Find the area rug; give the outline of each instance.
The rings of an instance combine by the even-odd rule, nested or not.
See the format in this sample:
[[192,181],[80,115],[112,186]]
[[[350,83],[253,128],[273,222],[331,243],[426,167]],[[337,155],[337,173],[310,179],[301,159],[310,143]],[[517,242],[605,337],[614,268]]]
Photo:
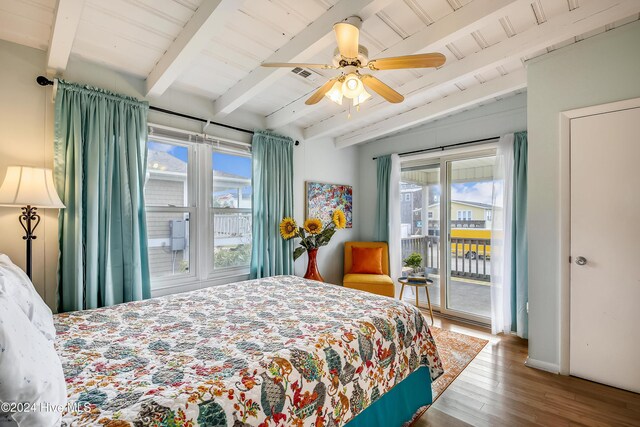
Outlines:
[[[487,340],[442,329],[431,325],[430,329],[436,343],[439,355],[442,361],[445,373],[432,383],[433,403],[438,398],[485,346],[489,342]],[[410,426],[423,415],[430,405],[426,405],[418,410],[411,421],[407,422],[404,426]]]
[[442,361],[445,373],[440,377],[432,383],[433,401],[435,401],[453,381],[466,367],[485,346],[489,342],[487,340],[442,329],[431,325],[430,329],[436,343],[439,355]]

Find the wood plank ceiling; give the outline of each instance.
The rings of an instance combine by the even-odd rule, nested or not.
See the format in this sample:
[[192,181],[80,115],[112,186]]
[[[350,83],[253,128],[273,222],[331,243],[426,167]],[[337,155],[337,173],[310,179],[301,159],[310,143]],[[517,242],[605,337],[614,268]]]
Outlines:
[[[62,75],[69,55],[147,80],[150,97],[159,95],[168,87],[211,98],[219,121],[235,108],[264,115],[266,127],[298,126],[306,138],[333,137],[339,147],[366,142],[478,104],[526,90],[525,61],[639,19],[640,0],[202,0],[0,0],[0,39],[48,51],[49,66]],[[304,106],[304,100],[329,78],[337,74],[336,70],[313,70],[306,79],[287,70],[264,69],[260,63],[278,58],[308,62],[330,63],[335,47],[330,24],[354,14],[364,18],[360,43],[368,48],[370,58],[435,51],[443,53],[448,58],[446,64],[438,69],[380,71],[375,74],[406,97],[405,103],[392,105],[374,96],[347,120],[346,107],[324,100],[315,106]],[[73,10],[81,11],[74,24]]]

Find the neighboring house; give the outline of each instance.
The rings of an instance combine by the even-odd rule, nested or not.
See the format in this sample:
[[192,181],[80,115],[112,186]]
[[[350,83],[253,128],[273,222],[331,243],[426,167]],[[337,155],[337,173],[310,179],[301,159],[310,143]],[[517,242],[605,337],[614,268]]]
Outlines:
[[[423,231],[425,225],[422,213],[423,205],[423,187],[412,184],[403,184],[401,188],[401,210],[402,237],[407,237],[411,235],[427,235]],[[488,204],[456,200],[452,200],[451,205],[451,213],[450,217],[452,228],[490,228],[492,216],[492,206]],[[440,205],[437,195],[434,191],[429,191],[429,202],[426,219],[429,223],[429,234],[437,234],[438,230],[437,222],[440,218]]]
[[402,235],[405,237],[412,235],[421,234],[423,226],[422,209],[424,204],[437,202],[439,198],[439,192],[438,185],[427,185],[423,186],[412,183],[402,183],[400,200],[401,206],[400,212],[401,212]]
[[[147,212],[147,222],[150,270],[153,278],[187,271],[189,267],[189,237],[188,214],[181,213]],[[145,186],[145,201],[147,206],[187,206],[187,163],[167,152],[150,148],[148,152],[147,180]],[[251,180],[245,177],[213,170],[214,188],[213,208],[251,208]],[[238,214],[223,214],[215,215],[214,231],[217,247],[242,243],[244,236],[251,233],[250,219]]]
[[[464,201],[454,200],[451,203],[450,219],[453,221],[491,221],[492,210],[492,206],[488,204]],[[431,220],[440,220],[440,203],[435,203],[428,206],[428,218]]]
[[[148,245],[150,270],[152,277],[158,277],[188,270],[188,255],[189,241],[187,216],[181,213],[149,212],[147,218]],[[147,206],[185,206],[187,202],[187,166],[186,162],[166,152],[150,149],[148,150],[147,173],[147,179],[145,185],[145,202]]]
[[[413,186],[410,185],[401,189],[401,224],[409,224],[413,222],[414,212],[422,206],[422,194],[423,192],[421,187]],[[418,210],[418,220],[420,215]]]

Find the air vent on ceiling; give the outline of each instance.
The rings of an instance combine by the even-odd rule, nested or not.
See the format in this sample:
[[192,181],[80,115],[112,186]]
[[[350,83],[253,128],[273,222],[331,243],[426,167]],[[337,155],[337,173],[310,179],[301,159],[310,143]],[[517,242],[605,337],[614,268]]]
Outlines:
[[298,75],[299,76],[312,82],[316,82],[321,76],[319,74],[312,71],[308,69],[305,69],[300,67],[296,67],[291,70],[293,73]]

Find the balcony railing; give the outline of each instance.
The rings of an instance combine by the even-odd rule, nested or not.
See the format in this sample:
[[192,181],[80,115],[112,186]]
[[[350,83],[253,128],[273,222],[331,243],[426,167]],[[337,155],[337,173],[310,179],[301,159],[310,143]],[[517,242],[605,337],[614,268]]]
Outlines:
[[482,281],[490,281],[490,267],[489,263],[490,255],[490,239],[472,238],[451,238],[451,277],[458,277],[469,278]]
[[[476,229],[483,229],[488,227],[488,221],[482,220],[451,220],[451,228],[462,229],[469,229],[467,228]],[[439,220],[428,220],[428,226],[430,230],[438,230],[440,226]]]
[[[476,280],[490,282],[490,239],[464,238],[451,238],[451,277],[462,278],[467,278]],[[430,273],[439,274],[440,246],[440,236],[414,236],[401,239],[402,257],[404,259],[414,252],[421,254],[423,261],[423,265]]]
[[233,213],[231,214],[216,214],[214,217],[214,226],[215,238],[228,238],[248,236],[251,234],[251,213]]
[[486,221],[484,220],[451,220],[451,228],[478,228],[482,229],[486,227]]

